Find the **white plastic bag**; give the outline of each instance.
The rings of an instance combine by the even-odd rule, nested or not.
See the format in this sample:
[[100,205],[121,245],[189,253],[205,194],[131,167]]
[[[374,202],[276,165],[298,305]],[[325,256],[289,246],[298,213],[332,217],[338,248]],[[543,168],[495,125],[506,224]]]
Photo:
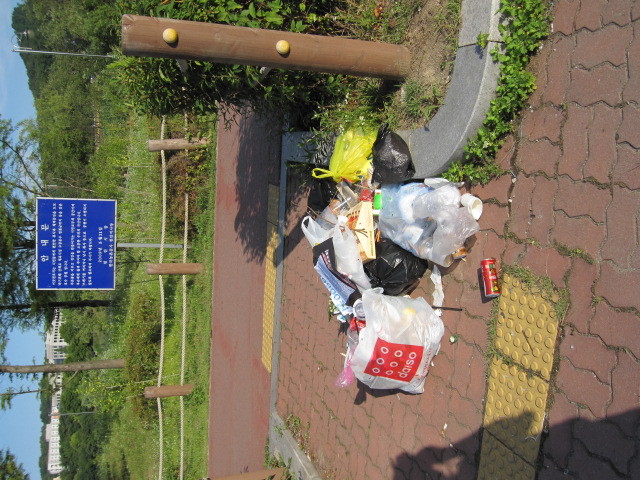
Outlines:
[[305,216],[301,222],[301,228],[303,233],[312,247],[325,241],[332,237],[333,231],[333,226],[330,228],[325,228],[310,216]]
[[352,280],[358,287],[361,292],[371,288],[370,281],[365,272],[354,233],[340,222],[340,225],[333,229],[333,240],[338,270]]
[[362,292],[371,288],[370,280],[365,273],[355,237],[353,233],[345,224],[347,219],[339,216],[337,224],[330,229],[324,229],[310,215],[303,218],[301,225],[302,231],[312,247],[325,241],[332,237],[333,242],[336,265],[338,272],[346,276],[357,285],[358,289]]
[[366,317],[366,327],[360,330],[358,342],[350,362],[350,366],[355,375],[360,381],[374,389],[400,389],[409,393],[422,393],[424,389],[424,382],[432,359],[438,351],[444,331],[443,323],[424,298],[395,297],[383,295],[381,288],[364,291],[362,299]]

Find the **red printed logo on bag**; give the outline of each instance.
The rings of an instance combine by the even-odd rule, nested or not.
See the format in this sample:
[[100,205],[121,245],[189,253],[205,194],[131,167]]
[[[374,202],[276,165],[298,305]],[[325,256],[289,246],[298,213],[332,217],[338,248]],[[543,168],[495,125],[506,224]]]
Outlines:
[[378,338],[375,345],[372,355],[364,371],[364,373],[374,376],[387,378],[407,382],[411,381],[415,375],[422,358],[424,347],[419,346],[391,343]]

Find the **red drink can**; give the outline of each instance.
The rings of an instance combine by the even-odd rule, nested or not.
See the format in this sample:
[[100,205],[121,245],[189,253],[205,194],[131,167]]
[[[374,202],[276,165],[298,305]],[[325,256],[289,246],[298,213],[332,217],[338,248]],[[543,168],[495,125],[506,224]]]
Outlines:
[[488,258],[481,261],[481,266],[485,298],[493,298],[497,297],[501,294],[501,290],[497,272],[497,263],[495,258]]

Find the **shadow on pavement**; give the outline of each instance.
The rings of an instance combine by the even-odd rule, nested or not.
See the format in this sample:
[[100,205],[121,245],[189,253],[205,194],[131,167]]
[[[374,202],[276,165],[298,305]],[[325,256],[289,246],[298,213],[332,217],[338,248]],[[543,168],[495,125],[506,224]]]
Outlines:
[[259,117],[255,114],[246,110],[236,116],[237,127],[230,126],[238,129],[238,148],[235,191],[238,210],[234,223],[234,229],[238,239],[241,243],[247,259],[262,263],[266,253],[266,226],[268,199],[268,183],[279,185],[280,142],[279,121],[269,121]]
[[[509,432],[526,431],[532,422],[533,416],[527,413],[511,419],[506,419],[482,428],[473,434],[457,442],[450,444],[448,448],[426,447],[414,454],[405,453],[397,457],[393,463],[394,473],[393,480],[475,479],[478,475],[478,467],[481,463],[481,456],[489,455],[494,471],[481,478],[517,478],[528,469],[535,469],[535,476],[526,476],[522,478],[553,479],[599,479],[603,480],[639,478],[640,466],[640,438],[637,433],[640,426],[640,409],[634,409],[625,413],[600,420],[590,420],[586,418],[574,418],[549,428],[543,432],[538,456],[535,462],[527,462],[519,456],[515,459],[513,451],[504,456],[504,444],[497,437],[509,439]],[[528,441],[538,441],[535,437],[522,438],[524,447]],[[488,434],[493,441],[482,444],[482,438]],[[485,451],[481,451],[481,443]]]
[[[238,210],[234,223],[234,229],[248,259],[262,263],[266,254],[266,224],[268,212],[268,184],[278,186],[280,182],[281,156],[282,119],[261,117],[251,112],[245,110],[235,115],[227,125],[227,129],[237,129],[238,153],[237,157],[235,194]],[[305,185],[304,174],[292,168],[293,173],[289,175],[288,181],[294,184],[289,187],[285,205],[290,209],[293,204],[304,201],[306,210],[306,198],[308,191]],[[289,230],[292,222],[300,222],[298,218],[285,218],[285,232]],[[284,249],[284,256],[287,256],[287,249]]]

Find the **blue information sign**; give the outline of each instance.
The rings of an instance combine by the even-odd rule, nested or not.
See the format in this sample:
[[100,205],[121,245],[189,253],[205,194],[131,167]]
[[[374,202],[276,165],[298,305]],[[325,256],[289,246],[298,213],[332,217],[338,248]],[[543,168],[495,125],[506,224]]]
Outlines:
[[37,233],[36,238],[36,288],[40,290],[61,290],[74,289],[91,290],[115,288],[116,216],[116,200],[36,198]]

